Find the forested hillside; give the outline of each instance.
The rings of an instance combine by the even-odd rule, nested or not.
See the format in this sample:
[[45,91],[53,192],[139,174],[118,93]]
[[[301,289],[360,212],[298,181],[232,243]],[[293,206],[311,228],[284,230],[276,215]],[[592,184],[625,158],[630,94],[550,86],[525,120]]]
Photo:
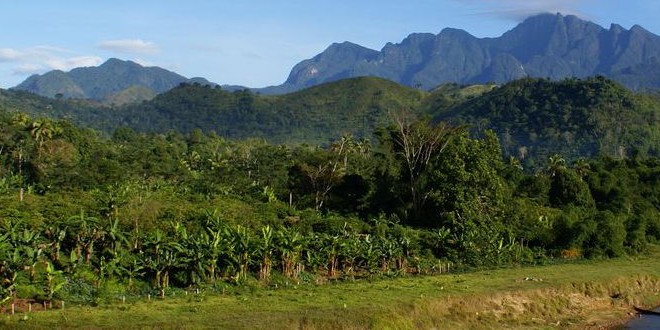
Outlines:
[[556,153],[563,155],[569,161],[603,155],[617,158],[637,156],[658,156],[660,141],[660,97],[652,93],[634,93],[603,77],[584,79],[569,79],[557,82],[544,79],[524,79],[503,85],[470,85],[444,84],[428,92],[409,88],[378,78],[358,78],[339,81],[280,96],[264,96],[245,90],[229,92],[219,87],[197,84],[183,84],[151,100],[138,104],[112,107],[85,100],[49,99],[17,91],[0,91],[0,107],[9,111],[21,111],[37,117],[66,118],[78,125],[97,129],[109,137],[118,127],[128,127],[136,131],[164,133],[171,130],[185,135],[198,128],[203,132],[234,139],[257,138],[273,143],[325,145],[345,134],[374,140],[376,131],[391,124],[395,115],[405,112],[416,118],[428,117],[458,125],[469,125],[472,136],[482,136],[485,129],[493,130],[501,142],[504,155],[516,157],[527,170],[537,170],[543,167],[548,157]]
[[170,130],[186,133],[198,128],[205,132],[215,132],[220,136],[232,138],[261,138],[276,143],[297,143],[324,144],[347,133],[362,137],[370,137],[376,128],[387,125],[390,113],[416,109],[428,93],[405,87],[379,78],[356,78],[315,87],[295,93],[279,96],[263,96],[244,90],[229,92],[219,87],[197,84],[183,84],[157,97],[151,101],[133,105],[110,107],[93,101],[77,100],[53,100],[18,91],[0,91],[0,108],[54,118],[67,118],[80,125],[100,130],[109,135],[118,127],[126,126],[142,132],[164,132]]
[[436,120],[460,124],[469,124],[476,135],[486,129],[494,130],[500,139],[505,156],[514,156],[530,167],[538,166],[538,161],[544,162],[550,155],[558,153],[572,160],[582,157],[589,158],[602,155],[618,158],[633,156],[660,155],[660,98],[650,94],[635,94],[614,82],[602,77],[596,77],[583,80],[571,79],[555,82],[545,79],[523,79],[502,86],[477,98],[449,107],[444,111],[437,112]]
[[172,129],[182,132],[189,132],[195,128],[201,128],[204,132],[215,131],[218,135],[233,138],[259,137],[277,143],[287,143],[302,142],[314,144],[323,144],[344,134],[349,133],[358,136],[370,136],[377,127],[386,125],[388,121],[388,113],[417,107],[426,93],[404,87],[389,81],[377,78],[358,78],[315,87],[299,92],[281,96],[260,96],[246,90],[231,92],[199,85],[182,85],[158,97],[151,102],[122,109],[118,112],[123,115],[123,124],[144,131],[161,131]]

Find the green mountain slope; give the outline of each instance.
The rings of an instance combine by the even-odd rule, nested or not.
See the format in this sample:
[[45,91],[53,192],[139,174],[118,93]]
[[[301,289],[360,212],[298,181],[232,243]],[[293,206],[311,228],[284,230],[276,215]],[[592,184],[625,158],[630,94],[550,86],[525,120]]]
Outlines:
[[116,93],[107,95],[102,102],[107,105],[114,106],[119,106],[134,103],[139,103],[143,101],[148,101],[154,98],[157,94],[156,92],[146,87],[138,85],[136,85],[127,88]]
[[649,155],[660,155],[660,102],[652,96],[637,95],[603,76],[584,80],[572,79],[555,82],[544,79],[524,79],[504,85],[478,97],[445,110],[437,111],[436,120],[449,121],[456,124],[469,124],[476,133],[490,128],[498,134],[505,154],[532,162],[545,161],[550,154],[558,153],[569,159],[605,155],[616,157],[629,156],[634,154]]
[[[501,86],[491,85],[462,86],[455,84],[442,85],[429,92],[412,89],[384,79],[363,77],[337,81],[285,95],[264,96],[245,90],[232,92],[199,84],[183,84],[150,100],[138,104],[108,107],[96,102],[64,99],[54,100],[19,91],[0,91],[0,109],[25,112],[37,117],[67,118],[78,125],[99,129],[109,136],[118,127],[126,126],[138,131],[164,133],[170,131],[185,133],[198,129],[234,139],[261,138],[273,143],[291,143],[326,144],[344,134],[370,138],[377,128],[388,125],[391,113],[405,110],[455,124],[468,124],[476,135],[490,128],[498,135],[505,155],[519,158],[529,169],[544,166],[549,156],[558,153],[569,160],[600,155],[617,157],[639,155],[660,155],[660,97],[653,94],[635,94],[607,78],[572,79],[555,82],[544,79],[524,79]],[[134,95],[141,96],[138,88]]]
[[370,136],[376,127],[386,125],[388,112],[418,108],[427,93],[405,87],[384,79],[367,77],[340,81],[318,86],[295,93],[281,96],[262,96],[246,91],[227,92],[221,89],[198,85],[182,85],[157,97],[150,102],[125,108],[119,111],[122,117],[120,123],[139,130],[156,131],[164,131],[172,129],[182,132],[188,132],[196,128],[206,131],[214,131],[219,135],[234,138],[258,137],[277,143],[303,142],[316,144],[325,143],[346,133],[358,136]]

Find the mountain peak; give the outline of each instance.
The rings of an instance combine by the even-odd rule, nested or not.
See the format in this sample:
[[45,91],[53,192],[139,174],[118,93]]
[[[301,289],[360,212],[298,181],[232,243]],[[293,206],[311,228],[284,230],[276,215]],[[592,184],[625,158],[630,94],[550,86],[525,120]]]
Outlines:
[[636,24],[632,26],[630,30],[631,32],[640,33],[650,33],[650,32],[641,26]]
[[466,31],[461,29],[451,28],[444,28],[440,33],[438,36],[443,35],[441,36],[448,37],[446,36],[458,38],[464,39],[462,38],[473,38],[475,37]]
[[368,48],[355,43],[349,42],[350,41],[346,41],[339,43],[333,43],[323,52],[351,52],[355,53],[366,52],[373,52],[374,50]]
[[125,65],[129,65],[142,67],[142,65],[130,60],[123,60],[116,58],[110,58],[107,60],[102,64],[99,66],[101,67]]

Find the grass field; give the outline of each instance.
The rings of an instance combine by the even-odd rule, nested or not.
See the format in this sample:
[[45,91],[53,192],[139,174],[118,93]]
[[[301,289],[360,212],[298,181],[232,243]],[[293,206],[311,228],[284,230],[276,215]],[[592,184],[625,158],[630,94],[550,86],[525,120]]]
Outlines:
[[654,247],[648,256],[545,266],[499,269],[460,274],[357,281],[272,288],[250,288],[229,294],[180,294],[166,298],[104,304],[96,307],[70,306],[45,312],[1,316],[0,328],[168,328],[285,329],[366,329],[454,329],[458,328],[481,329],[516,328],[526,329],[547,328],[596,328],[621,322],[630,314],[632,305],[650,306],[660,304],[660,247]]

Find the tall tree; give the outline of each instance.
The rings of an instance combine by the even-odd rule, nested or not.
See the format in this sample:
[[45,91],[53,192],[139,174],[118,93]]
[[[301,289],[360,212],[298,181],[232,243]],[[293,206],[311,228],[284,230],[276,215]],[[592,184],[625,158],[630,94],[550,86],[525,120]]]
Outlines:
[[422,183],[419,179],[427,169],[432,158],[442,153],[451,139],[458,133],[464,130],[464,127],[454,127],[444,122],[433,124],[428,120],[414,120],[410,114],[405,112],[392,115],[395,125],[396,131],[393,132],[393,139],[396,145],[396,151],[403,163],[406,171],[408,184],[412,204],[413,218],[418,219],[421,214],[420,212],[429,197],[429,193],[422,190]]

